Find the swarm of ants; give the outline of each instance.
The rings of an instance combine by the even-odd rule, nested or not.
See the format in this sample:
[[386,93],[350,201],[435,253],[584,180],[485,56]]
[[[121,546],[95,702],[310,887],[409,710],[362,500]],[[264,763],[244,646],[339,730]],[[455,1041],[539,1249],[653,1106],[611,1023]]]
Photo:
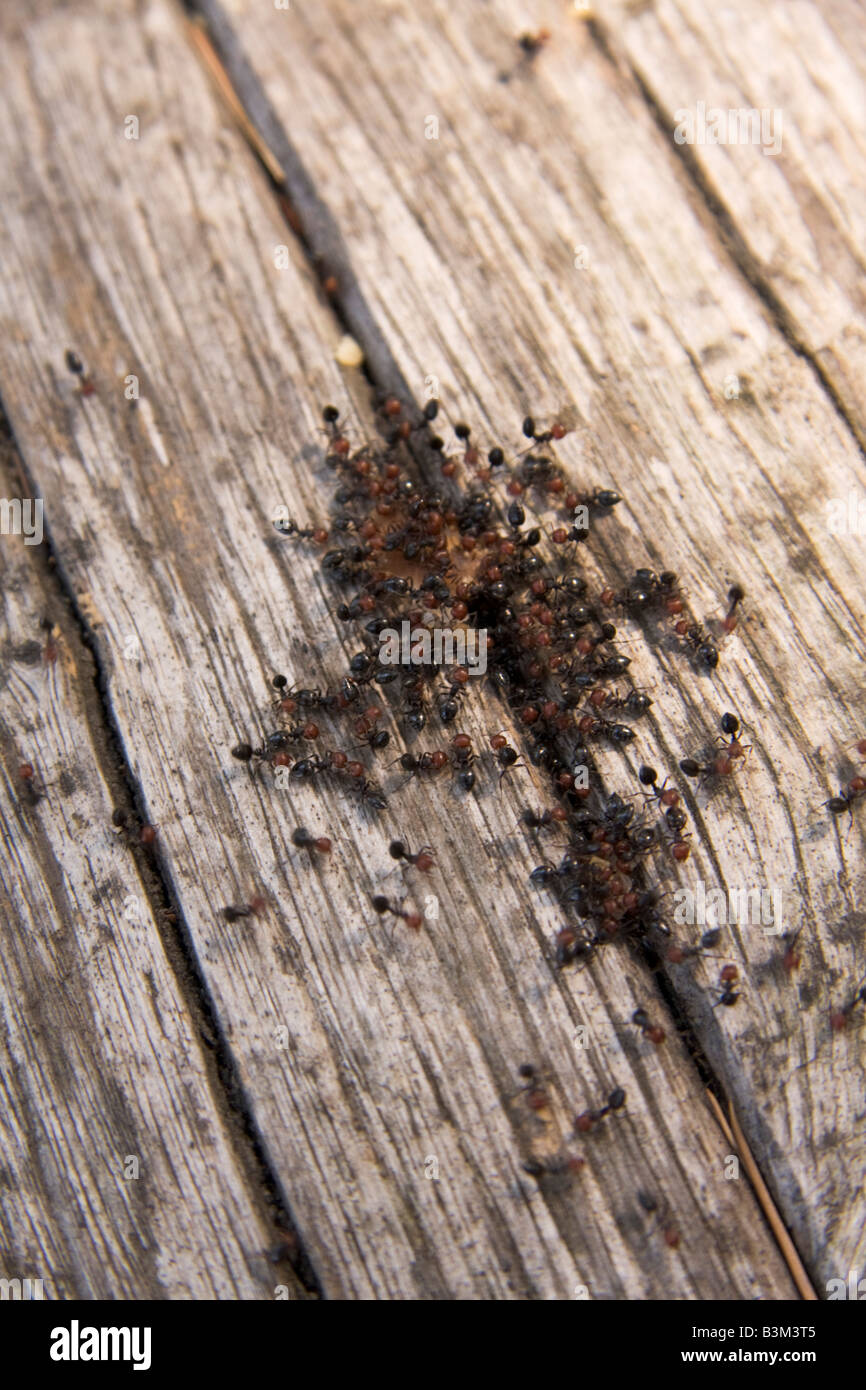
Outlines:
[[[745,591],[737,583],[728,589],[726,614],[711,631],[691,613],[677,573],[638,567],[628,581],[591,593],[579,556],[591,529],[620,503],[619,494],[603,484],[577,490],[567,479],[552,450],[571,430],[565,417],[540,427],[531,416],[522,422],[524,445],[509,456],[501,445],[479,449],[467,423],[454,425],[458,449],[450,453],[435,428],[439,404],[433,399],[418,413],[391,396],[379,401],[379,440],[354,447],[334,406],[324,407],[325,461],[337,479],[330,518],[304,525],[288,518],[274,523],[279,534],[320,549],[322,571],[339,592],[335,616],[357,637],[358,647],[334,689],[295,687],[283,673],[272,678],[276,727],[258,744],[238,742],[232,756],[251,767],[282,769],[289,780],[340,782],[374,813],[387,807],[389,795],[366,761],[394,750],[385,707],[410,741],[434,725],[442,729],[438,747],[405,749],[392,761],[408,779],[451,775],[461,793],[475,792],[485,763],[498,781],[520,770],[524,757],[549,778],[551,806],[524,810],[519,821],[529,835],[555,834],[563,850],[556,863],[546,860],[531,872],[531,883],[554,894],[565,918],[552,946],[557,967],[585,961],[610,941],[633,941],[654,959],[686,960],[703,948],[672,946],[661,913],[662,890],[650,872],[658,850],[682,864],[689,856],[688,820],[678,789],[646,764],[637,773],[644,803],[602,790],[591,751],[598,742],[625,749],[635,737],[633,725],[653,704],[640,689],[622,688],[631,660],[615,646],[617,614],[641,625],[646,636],[664,638],[706,674],[718,668],[721,645],[738,624]],[[455,732],[471,686],[469,669],[421,659],[404,666],[383,661],[380,636],[406,622],[412,629],[484,630],[489,656],[485,683],[508,707],[522,733],[521,748],[493,729],[480,749],[465,732]],[[720,785],[737,773],[747,752],[738,714],[723,713],[720,746],[680,761],[679,771],[686,779]],[[857,777],[828,804],[832,816],[849,809],[866,785]],[[737,1003],[736,966],[721,971],[719,1004]],[[418,928],[419,916],[380,896],[372,906]],[[320,719],[347,725],[347,736],[324,747]],[[426,848],[403,861],[428,870],[434,854]],[[547,534],[526,516],[528,504],[536,515],[555,514]]]

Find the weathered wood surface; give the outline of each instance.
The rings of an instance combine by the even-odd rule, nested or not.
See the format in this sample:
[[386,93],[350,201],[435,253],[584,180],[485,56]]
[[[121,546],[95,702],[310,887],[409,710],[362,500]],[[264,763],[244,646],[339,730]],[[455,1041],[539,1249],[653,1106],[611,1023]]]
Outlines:
[[[858,534],[835,535],[827,522],[829,500],[860,496],[862,457],[845,419],[804,353],[795,352],[728,248],[728,234],[683,170],[679,147],[662,138],[642,92],[589,29],[550,4],[532,15],[552,36],[533,64],[518,61],[516,42],[527,22],[520,6],[493,3],[481,10],[387,4],[357,14],[337,2],[258,17],[248,0],[234,0],[228,19],[216,0],[203,5],[243,100],[285,172],[309,237],[343,283],[345,312],[359,334],[366,332],[359,299],[384,336],[383,371],[389,354],[416,391],[433,374],[453,419],[484,411],[495,439],[525,412],[577,402],[586,428],[573,458],[576,477],[609,480],[627,498],[631,536],[605,531],[615,563],[667,564],[690,577],[691,600],[699,615],[716,613],[731,579],[752,592],[751,611],[713,683],[692,680],[665,651],[635,649],[635,683],[681,693],[653,708],[651,755],[668,769],[702,730],[711,738],[721,709],[736,708],[751,725],[752,763],[735,797],[697,797],[701,842],[683,882],[783,888],[787,927],[804,929],[806,968],[795,983],[780,969],[780,945],[756,932],[733,932],[735,957],[752,987],[738,1009],[719,1015],[687,979],[676,981],[695,1017],[702,1042],[737,1104],[799,1246],[820,1280],[863,1258],[862,1078],[855,1039],[831,1037],[826,1018],[834,999],[848,996],[864,969],[857,898],[862,887],[862,829],[841,836],[819,807],[843,776],[861,722],[863,546]],[[850,73],[845,99],[856,105],[863,92]],[[439,139],[425,139],[427,117],[438,117]],[[731,374],[738,378],[739,396],[724,395]],[[316,55],[300,72],[296,53]],[[765,165],[759,149],[743,153]]]
[[[627,1021],[637,1003],[664,1009],[643,967],[613,948],[584,973],[555,974],[547,945],[559,915],[525,881],[539,854],[514,829],[520,805],[545,799],[533,772],[497,797],[494,777],[472,803],[455,803],[447,786],[409,787],[374,821],[330,791],[285,793],[229,764],[230,744],[261,727],[269,675],[281,668],[304,684],[332,684],[346,657],[316,562],[274,538],[268,518],[282,501],[303,519],[321,517],[328,484],[319,465],[318,407],[331,399],[369,433],[365,385],[332,362],[341,326],[321,296],[267,183],[214,98],[173,7],[82,3],[3,22],[3,212],[8,256],[2,294],[0,392],[46,520],[61,582],[98,656],[106,700],[142,807],[159,829],[159,870],[180,922],[177,944],[213,1010],[265,1173],[248,1174],[247,1207],[258,1214],[267,1176],[298,1229],[309,1286],[343,1297],[569,1298],[584,1283],[594,1298],[796,1297],[746,1183],[724,1181],[725,1142],[684,1048],[637,1043]],[[582,90],[573,114],[575,53],[521,69],[506,86],[495,75],[516,60],[517,13],[489,5],[476,30],[442,8],[375,7],[346,26],[337,6],[269,13],[234,2],[225,56],[245,51],[309,176],[235,64],[241,94],[283,166],[311,247],[339,277],[339,300],[382,386],[439,376],[445,408],[513,438],[522,411],[578,402],[586,429],[562,454],[580,481],[608,482],[626,495],[628,514],[592,537],[598,567],[665,562],[687,574],[697,611],[716,609],[732,578],[754,595],[746,629],[729,643],[713,687],[667,649],[632,647],[634,682],[658,687],[639,752],[668,769],[734,707],[750,722],[754,752],[737,794],[698,801],[693,880],[785,888],[792,926],[805,925],[803,978],[790,984],[778,968],[779,944],[747,928],[726,945],[749,983],[738,1009],[720,1011],[685,973],[672,982],[738,1110],[765,1175],[816,1281],[857,1265],[862,1176],[857,1127],[864,1108],[855,1029],[831,1040],[826,1020],[860,964],[855,906],[863,844],[857,824],[844,843],[816,808],[857,725],[858,660],[845,637],[861,638],[862,548],[827,534],[820,500],[852,487],[860,461],[850,434],[808,364],[796,356],[736,268],[639,94],[575,26]],[[437,894],[440,918],[421,938],[390,937],[368,906],[370,891],[402,892],[386,843],[394,831],[436,844],[438,869],[426,882],[407,872],[408,892]],[[570,1184],[536,1186],[519,1168],[527,1155],[555,1150],[573,1115],[617,1084],[630,1096],[614,1132],[582,1147],[588,1168]],[[546,1123],[526,1112],[515,1069],[528,1059],[543,1067],[555,1104]],[[290,846],[296,823],[332,832],[337,852],[324,868]],[[259,890],[271,903],[260,922],[225,925],[218,910]],[[649,1188],[683,1239],[673,1252],[636,1199]],[[79,398],[62,360],[73,346],[93,369],[96,395]],[[480,696],[466,730],[510,729],[503,706]],[[128,1297],[120,1229],[108,1222],[118,1272],[112,1292]],[[602,759],[611,789],[634,787],[618,754]],[[720,385],[731,370],[747,385],[739,400],[725,402]],[[424,141],[424,116],[440,113],[440,141]],[[123,140],[126,115],[140,116],[140,140]],[[572,268],[576,244],[590,247],[589,271]],[[122,384],[137,374],[143,398],[133,407]],[[275,245],[290,246],[289,268],[274,270]],[[574,1047],[576,1025],[588,1025],[590,1048]],[[67,872],[89,875],[83,855]]]
[[755,4],[742,0],[716,8],[685,0],[659,0],[649,5],[631,0],[600,0],[593,8],[598,35],[631,67],[654,106],[662,131],[674,132],[677,111],[695,111],[699,100],[709,109],[766,111],[767,134],[780,133],[779,152],[764,156],[760,145],[694,143],[677,148],[713,204],[733,257],[774,312],[792,342],[814,362],[862,445],[866,445],[866,324],[863,288],[863,247],[866,236],[866,198],[862,173],[866,159],[866,27],[862,7],[854,0]]
[[[165,947],[158,917],[167,911],[144,865],[140,874],[131,850],[110,829],[112,808],[127,801],[115,757],[106,742],[92,661],[63,605],[58,603],[44,548],[25,546],[23,538],[6,536],[0,546],[2,585],[0,720],[0,834],[4,859],[0,885],[3,972],[0,1080],[3,1122],[0,1126],[0,1278],[42,1279],[45,1298],[271,1298],[276,1283],[297,1287],[291,1270],[276,1271],[265,1256],[276,1235],[251,1176],[247,1145],[235,1119],[225,1116],[225,1097],[208,1058],[214,1043],[178,955]],[[30,807],[18,771],[25,762],[34,766],[45,799]],[[4,438],[0,488],[6,498],[22,495]],[[57,658],[43,661],[46,646]]]

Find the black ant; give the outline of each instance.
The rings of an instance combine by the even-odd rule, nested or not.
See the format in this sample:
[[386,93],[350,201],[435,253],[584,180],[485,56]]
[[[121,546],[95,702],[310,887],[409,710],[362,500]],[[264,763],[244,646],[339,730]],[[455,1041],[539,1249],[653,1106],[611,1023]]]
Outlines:
[[386,746],[390,741],[390,733],[386,730],[366,729],[362,735],[363,743],[370,747],[374,752]]
[[461,697],[466,694],[466,681],[455,681],[451,685],[449,690],[439,706],[439,715],[441,723],[449,723],[456,719],[459,713],[460,706],[459,702]]
[[622,710],[636,717],[643,715],[652,707],[653,701],[642,692],[633,689],[622,695],[615,691],[611,693],[600,688],[590,691],[589,704],[593,709]]
[[500,733],[490,737],[490,745],[497,762],[502,770],[499,777],[500,784],[508,772],[519,766],[523,768],[524,764],[519,763],[519,755],[515,749],[510,746],[505,735]]
[[622,746],[634,740],[636,732],[629,726],[621,723],[613,722],[601,718],[596,714],[584,716],[579,722],[578,727],[580,733],[586,736],[604,736],[613,746]]
[[384,810],[387,805],[387,797],[378,785],[365,778],[359,783],[359,795],[361,803],[369,806],[374,810]]

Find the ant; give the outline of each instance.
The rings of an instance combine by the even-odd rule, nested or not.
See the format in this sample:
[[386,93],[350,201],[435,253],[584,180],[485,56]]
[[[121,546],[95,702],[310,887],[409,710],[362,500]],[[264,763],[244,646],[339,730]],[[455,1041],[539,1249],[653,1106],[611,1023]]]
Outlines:
[[359,784],[359,794],[361,803],[369,806],[374,810],[384,810],[387,805],[387,797],[380,787],[365,777]]
[[555,946],[555,963],[559,969],[578,960],[588,961],[598,944],[596,938],[579,932],[571,926],[567,926],[560,929],[554,938]]
[[[131,843],[134,832],[134,824],[127,811],[122,808],[116,808],[112,815],[112,822],[115,832],[123,836],[127,843]],[[139,825],[138,834],[138,840],[143,845],[152,845],[156,839],[157,833],[156,828],[148,823]]]
[[225,921],[234,922],[254,915],[259,917],[265,912],[267,904],[264,897],[257,895],[252,898],[248,904],[236,905],[228,905],[221,909],[221,914]]
[[731,963],[723,967],[719,976],[719,981],[721,988],[721,994],[714,1007],[721,1005],[730,1007],[735,1005],[742,995],[732,987],[738,978],[738,968]]
[[842,1031],[847,1025],[848,1020],[858,1002],[866,1004],[866,983],[861,982],[850,1001],[831,1013],[830,1020],[832,1029],[837,1032]]
[[284,519],[280,518],[273,523],[275,529],[283,536],[295,536],[299,539],[310,539],[319,544],[324,544],[330,538],[327,529],[320,527],[301,527],[291,518]]
[[472,749],[470,736],[466,734],[457,734],[452,741],[453,752],[452,757],[455,767],[458,771],[458,781],[463,790],[470,791],[474,787],[476,780],[476,775],[471,766],[476,757]]
[[648,765],[644,764],[639,767],[638,777],[641,784],[650,788],[650,792],[656,799],[660,806],[667,808],[675,807],[679,801],[679,793],[675,788],[666,788],[667,777],[661,787],[657,785],[658,775],[655,769]]
[[[386,730],[379,730],[366,726],[364,721],[359,721],[356,731],[362,738],[363,741],[371,750],[376,751],[386,746],[390,741],[390,733]],[[364,725],[363,729],[359,726]]]
[[383,895],[372,895],[372,905],[377,914],[382,915],[389,914],[401,918],[411,930],[420,930],[422,923],[421,915],[416,912],[408,912],[399,905],[394,903],[387,897]]
[[721,717],[720,726],[723,733],[730,736],[730,743],[719,752],[715,753],[710,761],[703,765],[693,758],[682,759],[679,764],[680,770],[690,778],[701,777],[705,779],[716,777],[727,777],[733,772],[736,760],[745,756],[746,751],[739,739],[740,723],[738,716],[728,712]]
[[840,815],[847,811],[853,816],[853,807],[855,802],[866,793],[866,779],[860,776],[856,776],[849,781],[845,788],[840,790],[839,794],[831,798],[824,803],[829,809],[831,815],[836,816]]
[[46,665],[52,665],[57,661],[58,655],[58,648],[53,636],[54,630],[54,626],[50,617],[43,617],[40,622],[40,629],[46,633],[46,643],[42,655],[43,660]]
[[406,752],[398,760],[403,770],[410,774],[410,778],[424,772],[431,771],[438,772],[449,763],[448,754],[442,750],[422,753],[418,755]]
[[785,933],[782,938],[786,946],[782,959],[783,968],[789,975],[798,970],[802,962],[802,954],[795,949],[795,944],[802,930],[801,926],[795,933]]
[[21,801],[29,807],[34,808],[45,795],[44,788],[37,782],[35,769],[31,763],[27,762],[21,764],[17,771],[19,783],[19,793]]
[[533,1158],[524,1161],[521,1166],[524,1172],[536,1178],[546,1175],[576,1174],[586,1167],[586,1160],[579,1155],[567,1154],[562,1157],[552,1157],[543,1161]]
[[490,737],[489,742],[495,758],[502,770],[499,776],[500,787],[503,778],[513,769],[519,766],[524,768],[525,764],[519,763],[519,755],[515,749],[509,745],[505,734],[499,733]]
[[530,830],[537,830],[553,824],[566,822],[569,814],[563,806],[557,806],[550,809],[546,809],[536,812],[528,808],[521,813],[520,822]]
[[65,354],[65,365],[72,374],[80,378],[80,394],[85,397],[93,395],[95,391],[95,385],[90,374],[86,372],[83,362],[73,350],[68,349]]
[[620,1109],[626,1104],[626,1093],[621,1087],[617,1087],[610,1094],[605,1105],[597,1111],[586,1111],[576,1116],[575,1127],[579,1133],[589,1132],[597,1123],[609,1113]]
[[728,611],[721,625],[723,630],[726,634],[734,631],[738,621],[736,610],[745,597],[744,591],[740,585],[732,585],[728,593]]
[[609,692],[600,687],[590,691],[588,699],[589,705],[595,709],[615,710],[619,709],[638,717],[647,712],[652,706],[654,702],[647,696],[638,690],[630,690],[624,695],[620,695],[617,691]]
[[664,957],[669,963],[679,964],[689,958],[703,954],[713,949],[718,943],[721,937],[721,928],[709,928],[704,932],[698,945],[688,946],[671,945],[665,950]]
[[534,1111],[539,1111],[548,1108],[548,1096],[539,1079],[537,1069],[533,1064],[526,1063],[521,1065],[518,1069],[518,1075],[528,1083],[522,1088],[526,1094],[527,1105]]
[[389,855],[396,860],[404,860],[411,864],[421,872],[429,872],[434,865],[434,854],[428,845],[413,854],[402,841],[394,840],[389,844]]
[[719,649],[702,624],[686,619],[680,619],[674,626],[674,630],[677,635],[685,639],[692,648],[699,664],[713,671],[719,664]]
[[459,700],[466,692],[466,681],[455,679],[439,707],[439,715],[441,723],[449,723],[458,717],[460,707]]
[[634,730],[629,725],[608,721],[600,718],[595,714],[585,714],[578,722],[578,731],[583,737],[603,735],[613,746],[622,746],[634,740],[635,736]]
[[646,1009],[638,1008],[632,1015],[632,1023],[639,1027],[644,1036],[657,1047],[665,1040],[665,1032],[660,1026],[652,1023]]
[[311,853],[315,851],[321,854],[327,854],[331,852],[333,842],[327,837],[314,837],[306,828],[298,827],[292,833],[292,842],[297,847],[305,848]]

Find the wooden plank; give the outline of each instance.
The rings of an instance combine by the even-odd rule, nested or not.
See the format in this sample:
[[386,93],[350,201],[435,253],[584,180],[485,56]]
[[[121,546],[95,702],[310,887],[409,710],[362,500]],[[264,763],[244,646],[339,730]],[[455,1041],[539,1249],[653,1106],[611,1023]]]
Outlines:
[[[601,0],[593,6],[595,31],[614,54],[636,74],[655,110],[663,131],[689,137],[686,112],[695,116],[694,141],[679,145],[680,152],[723,221],[736,259],[771,307],[792,342],[814,362],[862,445],[866,445],[866,318],[864,311],[862,249],[866,232],[862,171],[866,154],[866,44],[861,6],[848,0],[753,6],[746,0],[711,8],[684,0],[657,0],[652,5],[628,0]],[[740,120],[731,123],[730,112],[748,112],[748,141],[740,143]],[[753,112],[759,112],[761,139],[753,143]],[[707,123],[711,138],[721,135],[722,143],[707,144]],[[703,103],[703,125],[698,120],[698,102]],[[713,112],[724,111],[723,123]]]
[[[366,399],[366,384],[336,368],[332,351],[341,331],[295,245],[278,271],[273,248],[289,240],[274,199],[219,109],[166,3],[86,4],[23,26],[5,47],[2,88],[17,142],[6,150],[2,206],[11,264],[0,304],[2,392],[31,477],[38,483],[60,572],[98,650],[106,689],[143,809],[159,830],[159,865],[180,912],[193,961],[224,1029],[265,1154],[325,1294],[350,1297],[571,1298],[584,1286],[591,1297],[793,1297],[793,1288],[744,1184],[724,1181],[725,1140],[709,1113],[697,1075],[675,1035],[663,1050],[642,1045],[627,1020],[648,987],[644,972],[616,952],[597,970],[570,979],[553,970],[547,945],[561,917],[526,884],[539,851],[514,829],[521,805],[544,796],[534,769],[498,795],[495,775],[464,805],[446,784],[409,786],[380,817],[361,813],[335,788],[280,790],[230,760],[231,744],[260,729],[275,668],[306,684],[332,687],[352,648],[316,559],[276,538],[268,519],[283,501],[302,523],[324,515],[329,478],[321,466],[320,403],[333,400],[360,436],[373,430],[369,412],[353,408],[350,389]],[[567,1143],[573,1111],[596,1105],[617,1083],[628,1091],[627,1110],[585,1150],[586,1168],[577,1179],[538,1186],[521,1169],[527,1156]],[[424,895],[438,899],[439,920],[419,937],[388,932],[369,906],[370,893]],[[435,844],[438,869],[427,881],[387,856],[393,834]],[[543,1071],[551,1102],[546,1117],[531,1111],[516,1070],[530,1059]],[[321,864],[290,843],[297,824],[333,834],[335,856]],[[492,726],[512,731],[511,717],[489,696],[464,724],[479,743]],[[219,910],[260,891],[269,901],[265,917],[225,924]],[[96,390],[85,398],[62,362],[68,346],[84,357]],[[123,141],[124,116],[139,113],[140,140]],[[136,407],[123,397],[130,373],[142,386]],[[678,1251],[665,1244],[663,1219],[682,1233]],[[641,1209],[638,1190],[654,1194],[656,1215]],[[579,1024],[588,1026],[588,1048],[574,1045]]]
[[[840,827],[821,805],[854,770],[850,747],[861,731],[864,554],[860,535],[833,527],[828,505],[858,497],[863,461],[847,424],[804,356],[792,350],[727,248],[727,238],[658,129],[640,88],[561,7],[541,4],[532,17],[553,35],[533,61],[520,56],[525,10],[505,0],[474,10],[433,3],[421,10],[401,0],[351,10],[339,1],[265,14],[248,0],[201,5],[245,106],[285,174],[304,232],[340,283],[344,313],[384,371],[388,354],[416,394],[434,377],[451,420],[482,417],[487,437],[504,443],[526,409],[543,418],[566,402],[576,404],[582,429],[559,450],[577,483],[609,483],[627,499],[616,515],[624,521],[585,548],[608,574],[647,564],[687,575],[690,601],[700,618],[720,618],[730,582],[746,587],[747,611],[714,679],[698,678],[667,643],[633,648],[631,676],[656,697],[648,736],[635,751],[669,773],[684,754],[713,743],[722,710],[736,710],[747,723],[754,752],[735,789],[687,797],[698,835],[681,887],[782,891],[786,931],[801,931],[802,969],[789,976],[779,940],[753,927],[726,930],[722,949],[746,982],[737,1009],[715,1009],[716,961],[673,978],[707,1054],[738,1108],[748,1140],[817,1283],[864,1261],[862,1166],[856,1120],[866,1098],[856,1030],[834,1033],[829,1014],[852,996],[866,965],[857,932],[864,821]],[[603,762],[608,787],[627,793],[636,785],[611,756]],[[385,343],[364,337],[369,320],[379,324]]]
[[[291,1269],[266,1258],[277,1237],[235,1120],[229,1117],[208,1051],[216,1042],[183,988],[183,969],[164,942],[173,935],[147,869],[111,828],[112,809],[125,795],[100,720],[93,665],[47,571],[45,548],[26,544],[22,535],[4,534],[0,543],[2,681],[0,685],[0,915],[3,955],[0,1160],[0,1278],[41,1280],[46,1299],[271,1298],[278,1283],[293,1298],[300,1287]],[[0,460],[0,490],[4,499],[23,497],[4,435]],[[28,782],[18,770],[29,763],[37,775]]]

